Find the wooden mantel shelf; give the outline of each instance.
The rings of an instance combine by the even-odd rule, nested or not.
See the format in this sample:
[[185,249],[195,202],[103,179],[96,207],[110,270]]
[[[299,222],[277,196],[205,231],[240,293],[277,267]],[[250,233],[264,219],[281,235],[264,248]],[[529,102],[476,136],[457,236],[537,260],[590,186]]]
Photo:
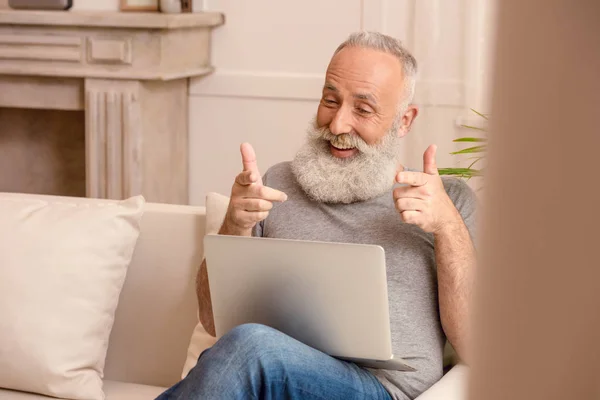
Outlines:
[[0,10],[0,74],[13,75],[152,80],[169,80],[202,76],[213,72],[209,62],[210,52],[210,31],[225,22],[221,13],[208,12],[179,14],[128,12],[87,12]]
[[0,107],[85,111],[85,163],[87,196],[119,199],[138,194],[144,195],[147,201],[184,204],[188,201],[188,78],[206,75],[213,71],[210,59],[211,30],[224,23],[223,14],[209,12],[180,14],[121,12],[31,11],[0,10]]
[[121,28],[144,29],[175,29],[199,27],[214,27],[224,24],[224,14],[212,12],[171,14],[152,12],[119,12],[45,11],[9,10],[0,10],[0,24],[4,25],[57,26],[86,27]]

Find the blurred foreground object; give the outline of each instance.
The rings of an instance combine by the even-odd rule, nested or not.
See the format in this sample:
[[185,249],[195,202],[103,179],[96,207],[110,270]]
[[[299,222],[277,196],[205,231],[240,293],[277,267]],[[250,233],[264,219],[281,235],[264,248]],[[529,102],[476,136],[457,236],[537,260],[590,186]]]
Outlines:
[[595,0],[532,0],[528,1],[504,0],[498,3],[498,25],[493,100],[487,156],[486,187],[483,205],[482,239],[475,298],[474,338],[471,350],[472,366],[469,394],[471,399],[555,400],[562,399],[599,399],[600,323],[600,264],[598,252],[600,217],[600,189],[598,185],[598,151],[600,147],[598,112],[600,105],[600,3]]

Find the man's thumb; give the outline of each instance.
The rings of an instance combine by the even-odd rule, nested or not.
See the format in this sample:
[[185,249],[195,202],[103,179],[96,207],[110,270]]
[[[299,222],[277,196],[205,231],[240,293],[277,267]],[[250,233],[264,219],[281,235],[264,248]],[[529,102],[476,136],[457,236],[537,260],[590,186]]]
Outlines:
[[425,152],[423,156],[423,171],[428,174],[433,175],[438,175],[438,171],[435,159],[437,147],[436,145],[430,145]]
[[242,158],[243,170],[246,171],[250,171],[254,172],[258,174],[258,169],[255,152],[252,146],[248,143],[244,143],[240,146],[240,150]]

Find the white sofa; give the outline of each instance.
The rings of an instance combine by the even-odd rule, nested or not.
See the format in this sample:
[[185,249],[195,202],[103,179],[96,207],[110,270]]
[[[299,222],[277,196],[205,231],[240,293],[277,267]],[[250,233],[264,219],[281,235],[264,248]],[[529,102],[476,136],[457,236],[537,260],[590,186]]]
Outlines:
[[[153,399],[168,387],[180,380],[192,334],[198,322],[195,286],[195,275],[202,258],[206,216],[204,207],[146,203],[141,223],[141,231],[120,297],[110,338],[104,374],[104,389],[107,400],[140,400]],[[463,386],[466,380],[466,367],[456,365],[441,381],[421,396],[419,400],[457,400],[465,398]],[[49,399],[46,397],[17,391],[0,389],[0,400],[35,399]],[[70,197],[68,201],[79,201]]]

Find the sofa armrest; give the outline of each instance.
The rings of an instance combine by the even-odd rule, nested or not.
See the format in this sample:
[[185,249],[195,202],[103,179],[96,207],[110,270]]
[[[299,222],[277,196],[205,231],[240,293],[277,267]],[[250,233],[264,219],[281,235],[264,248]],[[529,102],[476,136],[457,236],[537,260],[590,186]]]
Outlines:
[[460,364],[455,366],[442,377],[442,378],[426,391],[419,396],[416,400],[466,400],[467,396],[467,383],[469,368],[465,365]]

